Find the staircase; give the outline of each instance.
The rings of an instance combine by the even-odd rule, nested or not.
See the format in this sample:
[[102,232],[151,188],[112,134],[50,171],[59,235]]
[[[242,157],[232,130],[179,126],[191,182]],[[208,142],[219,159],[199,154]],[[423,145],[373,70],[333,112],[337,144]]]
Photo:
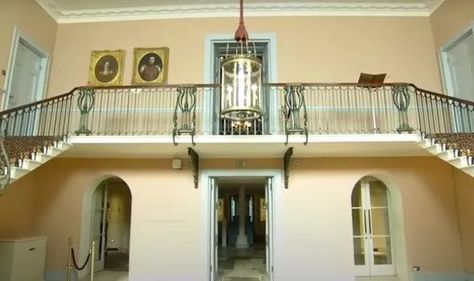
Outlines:
[[474,177],[474,133],[439,133],[437,134],[427,134],[423,140],[419,144],[421,147],[457,168],[473,177]]
[[16,136],[7,136],[9,137],[4,137],[2,142],[4,154],[2,161],[4,166],[3,172],[3,176],[0,188],[0,195],[2,194],[5,186],[13,182],[47,162],[72,146],[65,140],[59,137],[39,136],[24,136],[20,137]]

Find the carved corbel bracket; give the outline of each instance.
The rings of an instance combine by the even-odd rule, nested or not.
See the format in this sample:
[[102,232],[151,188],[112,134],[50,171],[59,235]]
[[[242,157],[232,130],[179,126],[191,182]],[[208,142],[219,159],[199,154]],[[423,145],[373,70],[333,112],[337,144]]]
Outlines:
[[195,188],[196,189],[198,188],[199,174],[199,156],[197,152],[191,148],[189,146],[188,151],[188,155],[190,156],[191,160],[191,164],[193,171],[194,182]]
[[285,152],[284,157],[284,179],[285,189],[288,189],[289,181],[289,177],[291,161],[291,158],[293,154],[293,147],[291,147]]

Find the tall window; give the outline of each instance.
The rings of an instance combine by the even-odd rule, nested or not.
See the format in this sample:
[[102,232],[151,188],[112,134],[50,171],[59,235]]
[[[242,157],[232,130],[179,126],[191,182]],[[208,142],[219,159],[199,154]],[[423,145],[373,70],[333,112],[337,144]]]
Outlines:
[[392,242],[392,237],[390,232],[389,211],[389,196],[387,188],[384,183],[375,178],[369,177],[365,177],[358,182],[355,186],[352,193],[352,212],[353,232],[354,254],[354,260],[357,276],[394,275],[395,273],[393,261]]

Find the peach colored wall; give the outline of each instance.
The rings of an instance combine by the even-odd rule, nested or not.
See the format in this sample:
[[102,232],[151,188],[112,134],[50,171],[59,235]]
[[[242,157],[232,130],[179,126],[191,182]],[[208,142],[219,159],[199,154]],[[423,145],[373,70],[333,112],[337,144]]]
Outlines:
[[438,49],[452,39],[464,29],[474,24],[474,1],[470,0],[447,0],[431,15],[431,20],[436,48]]
[[[272,33],[276,35],[278,82],[324,82],[357,81],[360,72],[388,72],[388,81],[409,81],[427,89],[440,90],[440,85],[436,65],[436,57],[429,17],[267,17],[257,18],[249,17],[247,21],[248,31],[255,33]],[[58,28],[49,95],[57,95],[68,91],[76,86],[87,84],[91,50],[114,49],[126,49],[124,80],[124,84],[130,84],[132,75],[133,47],[170,47],[168,83],[202,83],[204,79],[204,43],[207,35],[218,34],[233,34],[237,24],[237,18],[200,18],[198,19],[179,19],[67,24],[60,24]]]
[[[191,170],[175,171],[169,170],[169,161],[151,160],[95,160],[56,159],[44,168],[42,174],[35,179],[42,192],[36,195],[37,209],[35,220],[38,232],[47,233],[53,243],[48,243],[48,253],[47,266],[49,271],[62,270],[66,259],[65,247],[68,235],[74,236],[74,248],[79,249],[79,244],[81,225],[81,215],[84,196],[91,196],[94,189],[102,180],[112,175],[118,176],[125,181],[130,188],[132,196],[132,209],[130,247],[130,256],[132,261],[130,265],[130,280],[156,280],[155,276],[160,276],[165,280],[194,280],[204,273],[202,256],[201,250],[205,227],[201,223],[201,209],[200,190],[193,189]],[[54,182],[50,181],[53,174],[56,178]]]
[[[292,200],[297,202],[303,210],[312,206],[321,209],[319,214],[328,213],[345,223],[349,220],[351,214],[329,212],[328,205],[333,204],[339,204],[338,210],[342,210],[344,206],[350,205],[350,196],[352,188],[361,177],[367,175],[373,175],[385,180],[389,179],[398,187],[401,193],[404,207],[406,239],[409,266],[419,265],[423,271],[462,271],[462,263],[460,239],[453,182],[451,178],[451,167],[440,160],[433,158],[415,157],[413,158],[380,158],[318,159],[298,159],[299,163],[295,164],[292,171],[290,181],[296,187],[290,187],[289,192],[294,193],[297,198],[287,197],[288,201]],[[340,193],[330,200],[325,200],[323,195],[332,194],[336,189]],[[296,235],[297,226],[288,230],[292,235]],[[351,246],[352,241],[343,240],[339,243],[346,243],[345,247]],[[316,188],[321,188],[318,194],[308,195]],[[329,226],[331,218],[327,215],[324,219]],[[346,235],[351,229],[349,223],[345,228]],[[289,212],[288,217],[298,214]],[[330,227],[335,227],[336,222]]]
[[465,271],[470,272],[474,272],[474,198],[474,179],[470,176],[460,171],[455,171],[454,175],[456,186],[456,191],[458,206],[461,236],[463,249],[464,267]]
[[[0,70],[7,70],[14,27],[17,26],[25,35],[46,52],[52,55],[53,53],[56,35],[57,23],[37,4],[35,0],[0,0],[0,17],[1,21],[0,28]],[[0,74],[0,88],[3,88],[5,77]]]
[[[299,268],[301,277],[307,281],[330,277],[334,280],[352,280],[352,251],[350,197],[353,185],[364,175],[374,175],[391,181],[399,188],[403,199],[407,249],[409,266],[418,265],[425,271],[462,271],[462,257],[454,186],[450,166],[435,158],[324,158],[320,159],[297,159],[291,170],[290,188],[286,190],[280,186],[275,188],[276,219],[275,240],[275,273],[279,280],[290,280],[290,274]],[[35,198],[34,233],[49,235],[47,270],[62,270],[66,259],[66,240],[69,235],[75,236],[75,247],[79,248],[78,242],[81,229],[81,215],[84,196],[91,196],[94,188],[104,179],[110,176],[119,176],[129,185],[132,195],[132,228],[130,246],[130,280],[206,280],[206,208],[204,199],[207,195],[205,187],[193,188],[192,172],[188,169],[171,171],[168,159],[56,159],[44,165],[34,177]],[[245,169],[262,168],[275,168],[279,160],[249,160]],[[204,162],[205,169],[232,169],[232,159],[222,161],[209,159]]]
[[25,177],[9,185],[5,191],[0,196],[0,239],[6,239],[36,235],[33,230],[34,212],[34,186],[33,177]]

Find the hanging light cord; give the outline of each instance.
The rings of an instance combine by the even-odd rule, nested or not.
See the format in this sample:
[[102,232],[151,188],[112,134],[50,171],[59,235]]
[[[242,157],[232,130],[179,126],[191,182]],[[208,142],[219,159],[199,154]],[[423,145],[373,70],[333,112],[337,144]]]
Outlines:
[[238,42],[247,42],[248,38],[248,34],[244,23],[243,8],[243,0],[240,0],[240,16],[239,25],[235,33],[234,39]]

